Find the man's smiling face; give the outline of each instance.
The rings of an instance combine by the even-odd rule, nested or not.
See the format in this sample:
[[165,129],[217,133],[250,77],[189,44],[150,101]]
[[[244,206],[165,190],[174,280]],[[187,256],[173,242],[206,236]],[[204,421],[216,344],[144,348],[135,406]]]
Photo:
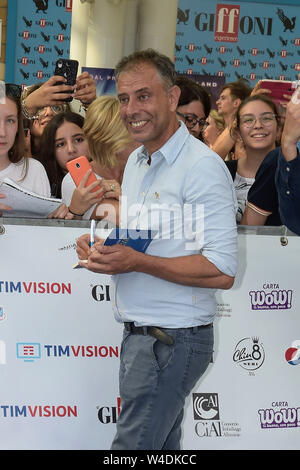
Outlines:
[[175,112],[180,92],[176,85],[168,89],[167,85],[159,74],[155,67],[149,63],[144,62],[122,72],[119,77],[117,85],[121,116],[129,132],[134,140],[144,144],[150,154],[159,149],[172,135],[178,126]]

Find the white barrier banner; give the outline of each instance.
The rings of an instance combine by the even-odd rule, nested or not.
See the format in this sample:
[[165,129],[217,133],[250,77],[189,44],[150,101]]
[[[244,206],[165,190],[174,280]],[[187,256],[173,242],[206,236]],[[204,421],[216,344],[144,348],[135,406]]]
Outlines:
[[[0,267],[0,449],[109,449],[115,430],[115,425],[121,406],[118,390],[118,372],[122,326],[114,321],[110,301],[109,276],[92,273],[84,269],[71,269],[77,260],[75,248],[76,239],[89,229],[60,225],[47,226],[7,225],[0,239],[1,262]],[[289,236],[287,247],[281,245],[279,236],[246,234],[239,234],[239,270],[233,289],[218,293],[218,307],[215,324],[215,346],[214,359],[186,405],[182,445],[183,449],[299,449],[300,435],[300,334],[299,275],[300,237]]]

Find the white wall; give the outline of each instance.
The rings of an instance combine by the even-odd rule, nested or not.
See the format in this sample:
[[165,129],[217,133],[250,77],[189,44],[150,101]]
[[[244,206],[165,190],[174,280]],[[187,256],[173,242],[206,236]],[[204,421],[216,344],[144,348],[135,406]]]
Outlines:
[[174,51],[176,30],[177,0],[95,0],[91,3],[87,2],[83,3],[79,0],[74,0],[73,4],[71,38],[70,57],[79,61],[80,66],[109,68],[113,68],[123,55],[127,55],[135,51],[150,47],[156,49],[174,59]]

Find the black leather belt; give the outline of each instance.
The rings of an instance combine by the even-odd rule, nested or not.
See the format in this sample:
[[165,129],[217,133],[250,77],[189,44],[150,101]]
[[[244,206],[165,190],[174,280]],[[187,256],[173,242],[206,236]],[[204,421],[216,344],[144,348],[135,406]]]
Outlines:
[[[174,341],[173,337],[167,334],[166,332],[159,328],[154,326],[139,326],[139,327],[134,325],[134,322],[124,322],[124,326],[126,330],[133,334],[149,335],[167,345],[171,345],[175,342]],[[188,329],[194,329],[211,327],[212,325],[211,323],[207,325],[200,325],[195,327],[185,328]]]

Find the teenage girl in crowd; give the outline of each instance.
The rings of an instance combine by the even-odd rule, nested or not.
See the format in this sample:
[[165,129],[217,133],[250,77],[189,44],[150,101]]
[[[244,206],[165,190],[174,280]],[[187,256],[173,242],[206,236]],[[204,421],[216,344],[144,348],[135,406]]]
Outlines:
[[68,172],[66,165],[67,162],[82,155],[88,156],[88,144],[85,135],[83,131],[84,119],[80,114],[69,111],[58,114],[53,117],[46,126],[41,137],[40,146],[40,155],[39,160],[45,167],[50,183],[52,197],[61,198],[61,186],[63,178]]
[[240,223],[246,204],[248,191],[254,182],[257,171],[262,162],[268,153],[275,148],[277,140],[280,134],[279,119],[275,103],[265,95],[261,94],[256,94],[244,100],[240,105],[237,111],[236,118],[236,131],[243,142],[246,154],[246,156],[237,160],[229,161],[225,162],[230,170],[233,180],[236,192],[238,203],[237,222]]
[[[21,91],[21,87],[13,84],[5,84],[6,91],[4,103],[0,105],[0,184],[7,177],[23,187],[42,196],[50,197],[50,187],[46,172],[42,164],[33,158],[27,158],[25,155],[25,141],[24,134],[23,119],[20,101]],[[0,191],[0,213],[13,209],[5,203],[5,197]]]
[[[101,187],[94,192],[91,191],[97,187],[97,182],[85,187],[89,174],[86,174],[77,188],[76,187],[69,173],[64,178],[62,184],[62,195],[63,201],[68,208],[70,213],[77,217],[81,217],[85,219],[93,218],[102,219],[106,210],[109,212],[111,207],[113,217],[115,212],[118,217],[118,208],[119,204],[118,197],[121,192],[121,186],[124,170],[128,157],[133,150],[139,146],[137,142],[133,142],[120,116],[119,109],[119,100],[114,96],[106,96],[97,97],[88,108],[83,129],[88,143],[89,155],[91,159],[91,166],[96,176],[101,182]],[[99,199],[99,195],[105,191],[104,198]],[[115,218],[112,219],[108,216],[112,222],[116,222]]]

